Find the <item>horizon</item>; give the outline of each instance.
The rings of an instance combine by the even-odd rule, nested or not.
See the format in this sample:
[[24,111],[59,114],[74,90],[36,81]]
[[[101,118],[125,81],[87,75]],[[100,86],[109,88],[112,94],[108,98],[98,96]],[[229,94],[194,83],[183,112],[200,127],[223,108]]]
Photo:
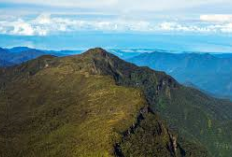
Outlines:
[[166,1],[162,2],[148,0],[144,1],[139,0],[135,1],[128,0],[126,1],[119,0],[101,1],[97,0],[93,1],[86,1],[80,0],[78,3],[73,0],[62,0],[56,3],[52,0],[44,2],[36,0],[32,1],[26,0],[0,0],[0,47],[10,47],[23,46],[41,49],[47,49],[56,50],[65,49],[70,50],[77,49],[86,49],[92,47],[102,47],[106,49],[141,49],[145,48],[152,49],[161,49],[175,51],[211,52],[232,53],[232,43],[230,42],[232,38],[232,12],[230,8],[232,2],[228,0],[216,0],[203,2],[199,0],[188,2],[181,0]]
[[50,51],[58,52],[67,51],[73,52],[77,51],[82,53],[83,52],[90,50],[90,49],[101,48],[108,51],[108,52],[112,51],[117,50],[123,51],[123,53],[143,53],[161,53],[178,54],[212,54],[210,55],[216,54],[214,55],[221,54],[228,54],[232,53],[232,52],[216,52],[192,51],[185,51],[171,50],[155,48],[122,48],[124,49],[117,48],[113,48],[95,47],[82,48],[66,49],[44,49],[36,48],[25,46],[17,46],[13,47],[0,47],[0,48],[8,50],[15,49],[25,48],[37,50],[49,52]]

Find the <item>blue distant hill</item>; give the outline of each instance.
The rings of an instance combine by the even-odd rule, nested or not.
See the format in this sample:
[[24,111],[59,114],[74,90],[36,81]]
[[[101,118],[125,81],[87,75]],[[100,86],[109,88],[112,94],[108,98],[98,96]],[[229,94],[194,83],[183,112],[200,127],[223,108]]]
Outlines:
[[127,59],[129,61],[138,65],[143,66],[148,66],[155,70],[164,71],[175,78],[180,82],[184,84],[187,82],[190,82],[195,85],[200,89],[219,97],[227,97],[232,98],[232,54],[220,54],[198,53],[183,53],[177,54],[161,52],[157,51],[152,53],[146,53]]
[[8,49],[4,48],[0,48],[0,67],[13,66],[11,65],[21,64],[19,63],[25,62],[29,60],[34,59],[40,56],[49,54],[57,56],[63,56],[67,55],[76,54],[80,53],[82,51],[72,51],[68,50],[56,51],[41,50],[25,47],[15,47],[13,48]]
[[23,62],[33,59],[39,57],[37,56],[45,55],[46,53],[40,50],[32,49],[25,47],[17,47],[10,49],[6,49],[0,48],[0,66],[9,66],[22,63]]

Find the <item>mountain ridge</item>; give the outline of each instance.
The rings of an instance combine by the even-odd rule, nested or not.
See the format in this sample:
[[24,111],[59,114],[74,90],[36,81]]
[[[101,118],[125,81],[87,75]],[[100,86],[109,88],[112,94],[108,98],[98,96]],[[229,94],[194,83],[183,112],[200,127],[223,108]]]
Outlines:
[[[167,111],[164,112],[162,108],[162,104],[159,99],[157,100],[155,96],[151,97],[152,93],[156,95],[158,89],[158,97],[162,97],[163,96],[162,92],[164,92],[167,97],[171,100],[172,91],[169,89],[175,90],[179,90],[185,92],[187,92],[190,96],[186,95],[186,98],[182,97],[189,103],[190,103],[187,97],[191,96],[195,97],[199,95],[204,103],[203,104],[210,100],[213,106],[209,106],[208,105],[202,107],[203,110],[209,110],[207,112],[210,112],[211,108],[214,112],[218,112],[217,116],[213,115],[212,116],[217,119],[224,119],[225,116],[224,116],[227,111],[227,109],[225,108],[230,107],[231,109],[231,103],[227,101],[220,101],[203,94],[197,90],[189,90],[189,88],[186,88],[180,85],[173,79],[169,76],[165,75],[165,73],[161,72],[154,72],[148,68],[139,68],[137,69],[133,67],[128,68],[133,69],[130,74],[126,73],[126,77],[124,74],[123,79],[119,78],[116,79],[118,83],[119,84],[123,85],[140,87],[144,88],[144,92],[146,96],[148,103],[150,103],[151,107],[153,111],[157,111],[157,108],[160,114],[166,114]],[[159,80],[152,80],[153,76],[147,76],[147,73],[153,73],[150,75],[157,75],[158,79]],[[223,108],[221,113],[217,111],[218,109],[217,105],[221,104],[222,109]],[[207,118],[206,122],[207,122],[210,127],[209,126],[209,130],[211,128],[210,123],[211,120]],[[145,78],[140,78],[142,82],[138,82],[137,78],[142,76],[145,75]],[[121,67],[128,67],[127,65],[123,65],[122,63],[118,64],[123,66]],[[150,84],[157,85],[154,87],[150,87]],[[135,77],[131,76],[131,73],[134,73]],[[232,116],[226,115],[230,117],[228,120],[230,121],[231,117]],[[120,66],[116,65],[117,68],[120,69]],[[178,95],[174,96],[176,97],[176,98],[181,96]],[[205,107],[208,106],[210,110],[208,109]],[[197,106],[196,110],[198,110],[197,108],[201,106]],[[135,74],[137,70],[138,74]],[[175,95],[178,92],[174,92]],[[201,104],[201,101],[197,103]],[[175,114],[172,115],[175,117]],[[178,123],[174,124],[177,125]],[[226,105],[227,107],[224,107]],[[128,80],[129,77],[129,82]],[[148,79],[150,78],[151,80]],[[146,83],[149,82],[151,83]],[[214,106],[213,104],[214,101]],[[166,119],[167,120],[170,118]]]
[[[206,157],[209,151],[211,156],[223,157],[227,156],[229,157],[231,141],[230,136],[231,103],[218,100],[204,94],[196,90],[185,87],[179,84],[176,80],[162,72],[152,70],[147,67],[140,67],[126,62],[100,48],[97,48],[89,50],[83,54],[65,57],[44,56],[34,60],[12,67],[2,69],[0,74],[1,88],[4,96],[0,98],[0,107],[5,111],[9,110],[7,106],[11,106],[8,115],[8,122],[3,119],[7,117],[4,113],[0,113],[0,118],[1,124],[8,125],[9,132],[12,136],[6,136],[10,142],[12,137],[16,137],[13,128],[20,124],[29,130],[20,129],[16,134],[23,143],[24,149],[21,153],[21,155],[29,156],[36,152],[40,156],[63,156],[68,154],[82,156],[170,156],[199,156]],[[223,144],[228,144],[228,149],[224,148]],[[23,136],[26,132],[31,138]],[[3,131],[4,126],[0,126],[0,131]],[[41,125],[46,127],[40,131]],[[20,145],[16,147],[15,154],[19,148]],[[47,155],[40,151],[44,150]],[[23,115],[19,111],[27,114]],[[9,116],[15,114],[16,117]],[[20,107],[16,104],[21,103]],[[42,115],[46,115],[43,119]],[[18,120],[14,119],[18,116]],[[75,146],[79,144],[79,148]],[[0,138],[0,141],[5,140]]]
[[163,53],[156,52],[143,54],[126,60],[141,66],[148,66],[155,70],[164,71],[168,74],[172,76],[176,79],[181,83],[190,82],[196,85],[201,89],[208,92],[217,97],[222,98],[226,98],[231,97],[231,71],[232,73],[231,57],[220,57],[220,55],[214,54],[216,55],[210,54],[201,54],[185,53],[179,54]]

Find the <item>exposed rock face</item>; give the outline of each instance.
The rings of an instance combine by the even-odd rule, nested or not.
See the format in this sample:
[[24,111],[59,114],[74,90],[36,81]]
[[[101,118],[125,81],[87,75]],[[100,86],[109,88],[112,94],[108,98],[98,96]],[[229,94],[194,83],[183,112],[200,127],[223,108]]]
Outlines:
[[170,149],[173,154],[171,155],[176,156],[178,152],[177,151],[178,147],[177,142],[177,137],[174,135],[170,133],[169,135],[170,139],[169,149]]

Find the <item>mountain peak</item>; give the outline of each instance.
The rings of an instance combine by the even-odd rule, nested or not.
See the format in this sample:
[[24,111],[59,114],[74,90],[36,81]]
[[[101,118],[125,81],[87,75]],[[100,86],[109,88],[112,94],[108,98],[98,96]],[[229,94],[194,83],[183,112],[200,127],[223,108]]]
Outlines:
[[[0,79],[3,83],[0,87],[4,94],[0,95],[0,108],[5,109],[0,116],[0,121],[4,123],[0,127],[0,132],[3,131],[5,126],[9,126],[7,130],[11,136],[1,136],[0,140],[9,140],[9,146],[0,142],[2,156],[14,156],[22,152],[22,156],[30,156],[36,153],[39,157],[45,154],[39,154],[42,150],[47,148],[47,141],[43,136],[52,136],[49,140],[49,145],[54,149],[49,149],[45,156],[67,156],[66,154],[73,156],[95,156],[100,154],[100,156],[115,154],[121,156],[183,156],[190,154],[193,156],[206,157],[208,151],[216,156],[220,156],[230,157],[232,150],[228,147],[217,147],[226,143],[231,144],[231,139],[232,135],[229,131],[231,127],[232,111],[231,103],[211,98],[204,94],[196,90],[182,86],[171,77],[162,72],[154,71],[146,67],[139,67],[135,65],[124,61],[112,54],[101,48],[93,48],[82,54],[57,58],[49,55],[42,56],[34,60],[9,68],[0,70]],[[15,141],[20,141],[19,147],[13,149]],[[11,105],[11,112],[8,113],[7,105]],[[13,150],[12,155],[8,155],[9,150]],[[89,138],[89,133],[93,133],[93,137]],[[73,140],[78,141],[78,148]],[[60,142],[63,147],[56,147]],[[16,126],[24,126],[19,128],[15,131]],[[210,145],[215,142],[217,145]],[[23,107],[18,107],[18,103]],[[220,128],[220,132],[216,131]],[[31,152],[30,148],[34,148]]]
[[110,54],[105,50],[99,47],[95,48],[93,48],[88,50],[83,54],[85,55],[89,55],[98,56],[102,56],[104,57]]

